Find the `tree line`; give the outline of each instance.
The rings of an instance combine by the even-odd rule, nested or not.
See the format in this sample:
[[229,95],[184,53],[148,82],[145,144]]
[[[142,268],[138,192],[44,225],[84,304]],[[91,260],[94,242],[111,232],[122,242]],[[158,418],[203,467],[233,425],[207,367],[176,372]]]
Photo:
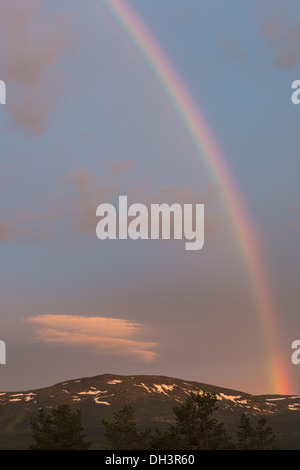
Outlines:
[[[226,430],[223,422],[218,421],[213,415],[218,408],[216,394],[207,392],[202,394],[191,393],[184,403],[173,407],[174,417],[174,424],[169,425],[169,429],[163,430],[149,427],[141,431],[138,428],[133,409],[130,405],[126,405],[120,411],[113,413],[113,420],[110,422],[103,420],[104,433],[109,449],[114,450],[274,450],[278,449],[275,434],[264,416],[260,417],[254,425],[251,421],[250,417],[244,413],[241,415],[239,425],[235,436],[230,435]],[[32,443],[29,447],[30,450],[87,450],[92,446],[93,442],[87,439],[82,425],[80,409],[73,409],[69,404],[63,404],[53,408],[48,414],[41,408],[37,415],[31,418]]]

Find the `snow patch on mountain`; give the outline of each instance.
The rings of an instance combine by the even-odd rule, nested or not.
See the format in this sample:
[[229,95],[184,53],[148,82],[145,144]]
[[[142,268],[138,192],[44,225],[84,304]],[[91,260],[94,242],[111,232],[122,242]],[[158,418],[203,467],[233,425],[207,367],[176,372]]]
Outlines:
[[95,389],[94,390],[92,386],[90,389],[90,390],[79,392],[78,391],[78,395],[96,395],[100,393],[107,393],[106,389],[105,391],[103,391]]
[[110,403],[106,402],[108,401],[104,401],[98,400],[100,399],[96,397],[94,401],[96,402],[94,403],[106,405],[110,406]]
[[152,391],[151,388],[147,387],[144,383],[141,382],[140,384],[133,384],[134,386],[139,387],[145,388],[148,393],[152,393],[153,389]]
[[162,393],[166,395],[169,395],[165,392],[168,391],[172,391],[176,385],[177,384],[172,385],[160,384],[153,384],[157,392]]

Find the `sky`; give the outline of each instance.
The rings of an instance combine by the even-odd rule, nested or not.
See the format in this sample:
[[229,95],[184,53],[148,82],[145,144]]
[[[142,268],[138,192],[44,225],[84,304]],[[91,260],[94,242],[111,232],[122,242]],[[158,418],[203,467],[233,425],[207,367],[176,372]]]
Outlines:
[[[300,394],[300,365],[292,364],[292,341],[299,339],[300,185],[300,106],[292,104],[292,82],[300,78],[300,6],[298,1],[214,0],[118,0],[118,5],[126,5],[144,26],[185,87],[217,144],[235,190],[235,202],[244,209],[243,216],[255,235],[255,246],[247,259],[245,252],[250,245],[247,232],[236,235],[236,222],[230,216],[231,206],[211,164],[211,155],[199,150],[172,99],[145,51],[113,10],[114,0],[23,0],[0,0],[0,79],[6,82],[6,105],[0,105],[1,158],[0,177],[0,295],[1,301],[0,338],[6,344],[6,364],[0,364],[0,390],[9,391],[40,388],[71,379],[108,373],[127,375],[150,374],[181,378],[256,394],[279,393]],[[117,204],[119,195],[127,195],[130,203],[196,203],[205,205],[205,243],[200,251],[186,251],[182,240],[99,240],[96,235],[96,207],[103,203]],[[254,285],[261,286],[260,271],[251,271],[251,253],[257,253],[272,308],[266,313],[258,303]]]

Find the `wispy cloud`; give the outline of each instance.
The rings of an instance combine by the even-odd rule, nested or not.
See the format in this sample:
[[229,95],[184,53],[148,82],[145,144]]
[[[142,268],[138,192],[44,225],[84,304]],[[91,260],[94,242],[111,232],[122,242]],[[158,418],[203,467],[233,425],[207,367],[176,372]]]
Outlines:
[[73,169],[62,181],[69,183],[74,190],[76,194],[68,199],[68,211],[76,230],[81,233],[95,232],[96,220],[96,207],[103,202],[110,202],[111,198],[115,197],[119,191],[118,183],[114,179],[103,177],[100,175],[96,175],[84,167],[79,167]]
[[134,162],[131,160],[125,160],[127,161],[121,160],[117,160],[108,165],[108,170],[110,175],[113,175],[119,172],[130,172],[134,167]]
[[[167,185],[159,187],[154,187],[151,181],[140,181],[130,174],[134,166],[130,161],[119,161],[111,163],[104,175],[96,174],[83,166],[74,168],[69,174],[61,178],[56,191],[59,196],[59,200],[50,198],[46,200],[42,209],[21,209],[17,211],[5,212],[0,206],[0,242],[11,240],[47,240],[56,234],[60,223],[72,229],[73,236],[80,234],[91,235],[95,237],[97,221],[96,210],[101,203],[114,203],[120,195],[128,195],[128,204],[141,203],[147,206],[150,218],[150,205],[154,203],[160,204],[165,203],[170,205],[174,203],[185,204],[207,204],[205,223],[205,230],[206,236],[212,232],[216,223],[216,218],[211,209],[215,198],[214,191],[210,189],[201,191],[187,185]],[[126,179],[121,179],[126,172]]]
[[[143,204],[148,208],[150,218],[150,205],[155,203],[160,204],[165,203],[170,205],[175,203],[182,204],[197,204],[206,203],[211,204],[213,197],[212,191],[200,191],[187,185],[169,185],[153,188],[151,181],[137,181],[133,179],[124,187],[116,178],[109,177],[105,178],[95,175],[82,166],[81,168],[75,168],[64,180],[68,182],[75,190],[76,194],[69,202],[69,210],[73,223],[74,227],[78,232],[85,233],[91,232],[95,234],[95,227],[97,222],[96,215],[96,209],[99,204],[111,202],[120,195],[127,195],[129,204],[137,202]],[[112,173],[124,171],[128,172],[132,170],[133,166],[130,162],[117,162],[113,168],[118,169]],[[206,234],[210,233],[214,225],[212,213],[208,212],[206,215],[206,221],[205,228]],[[109,169],[111,174],[112,163]]]
[[42,132],[46,127],[51,107],[57,100],[65,89],[63,73],[59,63],[64,54],[73,42],[74,35],[69,18],[62,14],[50,17],[46,11],[44,0],[27,0],[23,2],[16,0],[1,0],[0,7],[0,60],[1,78],[8,82],[8,90],[7,108],[13,118],[13,123],[31,132],[38,133]]
[[36,221],[36,215],[33,214],[24,209],[12,215],[11,214],[7,214],[0,210],[0,242],[1,242],[16,238],[23,238],[30,237],[31,227]]
[[300,21],[298,17],[296,20],[290,21],[288,13],[288,6],[286,3],[279,8],[273,11],[263,23],[263,35],[267,43],[273,51],[276,56],[275,63],[276,66],[281,69],[286,69],[294,67],[300,59]]
[[26,318],[26,322],[33,324],[35,328],[35,341],[57,345],[62,345],[66,346],[70,345],[94,351],[100,351],[115,355],[127,355],[132,357],[137,360],[145,362],[151,362],[157,357],[157,353],[152,350],[157,343],[137,340],[132,337],[142,333],[145,329],[144,325],[117,318],[111,318],[96,316],[90,317],[70,315],[37,315]]

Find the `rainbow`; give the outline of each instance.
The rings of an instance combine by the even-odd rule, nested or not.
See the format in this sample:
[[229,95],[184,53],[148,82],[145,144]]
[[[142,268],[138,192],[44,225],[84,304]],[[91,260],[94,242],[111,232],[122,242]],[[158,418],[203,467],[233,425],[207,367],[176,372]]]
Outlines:
[[[110,14],[125,32],[139,52],[164,90],[182,123],[193,142],[196,149],[214,180],[219,190],[235,236],[242,257],[246,267],[252,290],[258,317],[266,343],[266,373],[269,379],[271,389],[269,393],[288,394],[292,392],[292,382],[283,359],[278,331],[276,311],[264,267],[261,260],[258,239],[255,229],[241,196],[226,165],[225,160],[216,139],[206,121],[179,75],[155,39],[141,19],[126,0],[102,0],[102,3]],[[97,0],[89,0],[96,8],[102,9]]]

